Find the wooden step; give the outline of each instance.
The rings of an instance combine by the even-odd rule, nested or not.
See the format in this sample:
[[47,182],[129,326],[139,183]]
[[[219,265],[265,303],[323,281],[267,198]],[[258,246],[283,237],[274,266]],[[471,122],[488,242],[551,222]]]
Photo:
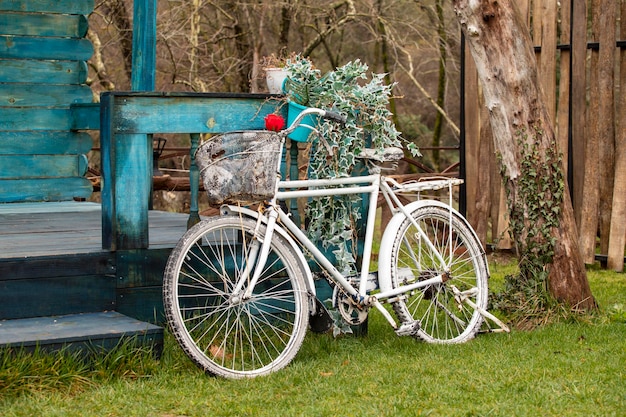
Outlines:
[[41,350],[52,351],[65,347],[73,351],[80,349],[89,352],[95,348],[98,353],[101,348],[108,351],[118,345],[121,340],[132,338],[136,343],[142,346],[152,346],[156,355],[160,355],[163,343],[163,331],[161,327],[126,316],[114,311],[104,311],[106,312],[84,313],[67,315],[8,320],[0,321],[0,347],[21,347],[27,350],[34,350],[38,345]]

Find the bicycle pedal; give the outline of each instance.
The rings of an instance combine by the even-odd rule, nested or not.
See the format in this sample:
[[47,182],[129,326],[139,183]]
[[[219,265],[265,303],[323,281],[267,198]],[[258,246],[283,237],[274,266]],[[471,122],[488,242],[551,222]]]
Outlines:
[[414,321],[402,324],[399,328],[395,330],[396,334],[399,336],[413,336],[420,330],[421,326],[419,319]]

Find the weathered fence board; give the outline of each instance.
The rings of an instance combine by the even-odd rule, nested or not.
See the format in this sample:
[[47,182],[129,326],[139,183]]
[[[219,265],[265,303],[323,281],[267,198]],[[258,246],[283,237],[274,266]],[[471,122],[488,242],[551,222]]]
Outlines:
[[[557,0],[535,0],[536,8],[539,7],[540,14],[535,14],[535,21],[541,24],[541,30],[540,34],[534,33],[535,42],[540,39],[541,45],[541,51],[539,59],[539,66],[540,82],[546,102],[548,112],[552,120],[556,121],[556,99],[557,95],[556,74],[557,42],[557,12],[558,4]],[[541,19],[537,19],[536,16],[541,16]]]
[[87,178],[79,177],[73,177],[69,178],[49,179],[32,179],[4,180],[0,181],[0,203],[5,203],[19,201],[58,201],[71,200],[76,197],[79,198],[88,198],[92,192],[92,186],[90,182]]
[[0,0],[0,11],[42,12],[76,14],[90,14],[94,7],[94,0]]
[[[584,200],[584,180],[585,140],[587,136],[587,127],[585,122],[587,94],[587,34],[585,30],[572,30],[571,41],[571,64],[572,72],[569,133],[571,153],[569,157],[570,165],[571,190],[574,210],[579,227],[582,210],[582,204]],[[574,0],[570,19],[572,28],[587,28],[587,11],[586,0]]]
[[84,84],[87,78],[88,70],[85,61],[45,61],[14,59],[3,59],[0,68],[0,82],[7,83],[17,83],[48,84],[52,82],[59,84]]
[[[611,216],[611,228],[609,238],[609,245],[608,252],[607,267],[616,271],[624,271],[624,248],[626,245],[626,90],[626,49],[620,50],[620,75],[619,84],[620,88],[616,135],[615,147],[616,151],[615,170],[615,178]],[[620,35],[621,39],[626,39],[626,1],[622,1],[621,8]]]
[[[570,103],[571,93],[570,89],[571,77],[571,70],[570,66],[571,58],[571,48],[559,48],[559,55],[558,59],[559,65],[558,70],[560,74],[558,84],[557,110],[555,132],[559,150],[563,156],[565,175],[569,183],[569,167],[567,162],[569,159],[569,131]],[[571,15],[571,2],[567,1],[561,3],[559,20],[561,23],[559,44],[566,45],[570,43],[572,34],[569,16]]]
[[0,155],[62,155],[75,154],[73,155],[87,154],[91,149],[93,145],[93,140],[89,134],[82,132],[30,131],[0,131]]
[[[580,232],[580,247],[585,263],[594,263],[596,248],[596,232],[599,226],[600,218],[599,208],[601,196],[600,191],[602,186],[601,175],[601,165],[606,162],[600,160],[602,143],[608,137],[607,125],[612,123],[610,109],[603,98],[603,94],[612,94],[612,91],[607,92],[607,74],[600,56],[607,49],[608,45],[604,45],[605,38],[600,38],[604,28],[601,22],[601,13],[595,13],[592,22],[592,35],[599,44],[599,48],[591,50],[589,89],[589,104],[586,121],[587,127],[587,135],[585,147],[585,156],[583,193],[585,197],[582,202],[579,228]],[[605,0],[593,0],[592,10],[599,10]]]
[[0,58],[38,59],[61,60],[72,60],[85,61],[89,59],[93,53],[93,48],[91,42],[85,39],[59,38],[42,38],[6,35],[0,35]]
[[[623,56],[626,45],[626,30],[622,28],[620,39],[616,38],[618,22],[626,21],[626,2],[611,0],[570,0],[560,3],[555,0],[521,0],[517,4],[530,29],[536,53],[540,82],[549,112],[555,125],[555,131],[565,166],[569,188],[579,229],[581,252],[587,264],[603,258],[610,252],[611,263],[617,271],[623,269],[626,221],[622,204],[626,194],[624,180],[625,172],[620,158],[625,145],[619,139],[623,134],[626,103],[617,108],[615,104],[626,95],[626,69],[615,61],[619,47]],[[468,167],[468,218],[483,237],[481,220],[474,215],[491,206],[490,222],[493,226],[491,237],[496,242],[505,226],[500,212],[502,195],[492,187],[491,198],[486,202],[472,190],[477,186],[483,190],[485,185],[477,174],[476,167]],[[470,129],[466,135],[466,149],[472,152],[480,147],[480,139],[471,131],[483,122],[477,112],[470,109],[476,102],[472,95],[475,88],[469,85],[466,88],[465,126]],[[468,156],[468,165],[477,163],[471,152]],[[466,75],[466,83],[474,82],[472,78]],[[467,72],[473,71],[468,64]]]
[[3,33],[9,35],[59,37],[82,38],[87,33],[88,25],[86,16],[82,15],[52,14],[28,14],[6,13],[0,15],[0,25],[3,29]]
[[0,84],[0,105],[12,107],[49,107],[68,106],[68,103],[89,103],[93,101],[93,95],[89,86],[85,85],[61,85],[53,84],[49,85],[33,84]]
[[58,178],[79,176],[83,176],[86,172],[88,164],[87,159],[85,155],[0,155],[0,179],[39,178]]
[[14,131],[33,130],[69,131],[74,125],[74,118],[70,108],[16,108],[4,107],[0,109],[0,130]]
[[614,182],[615,168],[615,125],[617,118],[615,103],[615,92],[616,86],[615,74],[617,6],[617,2],[612,0],[600,0],[599,43],[599,64],[600,111],[598,115],[599,122],[598,139],[600,147],[599,152],[599,176],[600,180],[599,189],[599,249],[601,254],[607,254],[608,252]]
[[[464,118],[465,124],[462,130],[465,137],[465,141],[469,146],[465,146],[465,177],[470,179],[464,183],[466,198],[469,203],[466,208],[466,215],[470,220],[477,230],[486,229],[487,218],[483,217],[481,212],[477,208],[476,204],[473,204],[477,198],[478,181],[480,173],[480,166],[478,160],[478,152],[480,140],[480,97],[476,67],[471,58],[467,60],[465,67],[464,80],[465,93],[464,102]],[[469,48],[465,46],[464,56],[471,57]],[[481,241],[486,244],[486,232],[480,235]],[[479,224],[483,222],[485,223],[484,229]]]

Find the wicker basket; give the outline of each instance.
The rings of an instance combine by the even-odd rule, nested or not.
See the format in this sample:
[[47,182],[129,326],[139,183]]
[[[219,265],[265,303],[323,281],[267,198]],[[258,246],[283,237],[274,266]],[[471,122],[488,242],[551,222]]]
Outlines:
[[274,196],[278,175],[277,171],[280,157],[282,138],[273,131],[252,131],[232,132],[212,137],[198,148],[195,156],[210,204],[219,205],[224,203],[249,205],[269,199]]

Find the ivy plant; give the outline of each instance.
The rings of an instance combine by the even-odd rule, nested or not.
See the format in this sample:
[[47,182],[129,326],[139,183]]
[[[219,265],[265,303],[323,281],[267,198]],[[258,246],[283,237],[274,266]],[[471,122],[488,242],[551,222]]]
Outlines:
[[[510,231],[517,245],[517,249],[520,255],[519,274],[505,277],[505,290],[496,297],[496,307],[510,314],[514,320],[531,321],[542,317],[557,305],[548,291],[548,265],[552,263],[556,244],[554,230],[558,230],[561,213],[561,206],[566,193],[563,173],[561,168],[562,156],[553,145],[543,152],[540,143],[543,136],[543,131],[540,126],[532,126],[532,132],[521,130],[516,132],[520,154],[520,168],[521,174],[517,180],[517,196],[512,195],[511,187],[506,187],[510,216]],[[502,177],[506,186],[511,179],[502,166]],[[546,163],[537,164],[543,159]],[[540,158],[540,152],[545,154]]]
[[[307,58],[297,56],[287,61],[286,68],[288,75],[285,88],[287,99],[308,107],[315,107],[340,113],[348,119],[344,125],[322,120],[317,127],[320,135],[313,135],[311,155],[308,176],[313,179],[349,177],[357,162],[356,156],[366,147],[380,150],[393,146],[402,147],[401,135],[392,121],[392,115],[388,107],[394,85],[384,84],[384,74],[368,74],[368,66],[359,60],[355,60],[324,74]],[[346,272],[355,262],[353,233],[355,222],[360,218],[359,195],[331,196],[312,199],[307,206],[308,232],[312,240],[321,242],[326,249],[332,248],[339,269]],[[407,147],[415,156],[419,153],[415,144],[409,143]]]

